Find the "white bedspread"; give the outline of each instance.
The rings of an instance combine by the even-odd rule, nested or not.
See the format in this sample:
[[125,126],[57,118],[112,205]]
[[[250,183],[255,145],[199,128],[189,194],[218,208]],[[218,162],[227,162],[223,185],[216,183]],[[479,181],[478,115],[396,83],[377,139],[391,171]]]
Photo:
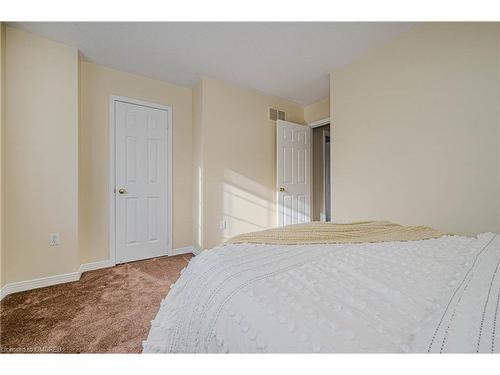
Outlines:
[[192,259],[161,305],[144,345],[144,352],[369,352],[500,352],[500,339],[496,325],[500,295],[500,278],[498,270],[500,259],[500,236],[484,233],[476,238],[452,236],[422,241],[361,244],[293,245],[286,246],[247,244],[228,245],[207,251]]

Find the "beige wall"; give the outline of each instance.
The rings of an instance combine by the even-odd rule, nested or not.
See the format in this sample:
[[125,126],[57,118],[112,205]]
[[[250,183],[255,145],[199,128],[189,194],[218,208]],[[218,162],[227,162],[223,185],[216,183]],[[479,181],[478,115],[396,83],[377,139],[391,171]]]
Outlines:
[[454,24],[428,24],[416,27],[389,44],[372,52],[331,75],[331,112],[336,114],[332,131],[333,153],[332,169],[333,177],[333,195],[332,216],[338,219],[385,219],[406,224],[427,224],[442,230],[460,233],[474,233],[488,231],[499,231],[499,95],[498,24],[469,24],[458,23]]
[[191,90],[159,81],[115,70],[87,62],[81,61],[81,113],[80,136],[80,209],[81,262],[85,263],[108,259],[109,249],[109,215],[108,211],[109,203],[108,191],[109,179],[109,95],[118,95],[165,105],[172,106],[173,124],[173,248],[192,246],[192,187],[193,183],[192,140],[192,105]]
[[3,207],[4,195],[4,155],[3,157],[4,148],[3,144],[4,140],[5,108],[5,60],[6,52],[5,54],[6,35],[5,24],[0,21],[0,286],[4,284],[5,264],[4,259],[3,242],[4,238],[3,236],[4,230],[3,226],[4,222],[4,211]]
[[[1,284],[72,272],[78,270],[78,207],[77,203],[78,185],[78,57],[77,50],[7,26],[6,31],[6,97],[5,150],[5,199],[2,206],[5,212],[3,259],[5,273]],[[52,231],[61,234],[61,246],[49,247],[49,235]]]
[[330,117],[330,99],[328,96],[327,98],[312,104],[308,106],[304,107],[303,112],[304,110],[304,121],[308,124],[325,118]]
[[[202,139],[198,146],[202,145],[202,163],[201,177],[202,183],[201,206],[202,220],[199,216],[194,218],[195,231],[202,234],[201,248],[209,248],[222,243],[225,239],[240,233],[276,226],[276,214],[275,210],[276,200],[276,123],[268,120],[268,111],[270,106],[285,110],[289,121],[304,123],[303,108],[284,100],[255,91],[243,89],[211,78],[205,78],[195,90],[195,100],[202,118],[198,122],[202,129]],[[227,229],[221,231],[219,224],[224,218],[227,222]]]
[[498,202],[498,228],[497,233],[499,233],[500,235],[500,26],[499,24],[498,31],[498,56],[497,54],[498,62],[498,73],[499,77],[498,82],[498,90],[499,94],[498,101],[498,157],[498,193],[499,197]]
[[203,155],[204,151],[203,142],[203,128],[202,124],[203,114],[203,79],[193,88],[192,97],[193,138],[193,223],[192,227],[193,231],[192,237],[193,241],[193,245],[197,249],[203,249],[203,184]]

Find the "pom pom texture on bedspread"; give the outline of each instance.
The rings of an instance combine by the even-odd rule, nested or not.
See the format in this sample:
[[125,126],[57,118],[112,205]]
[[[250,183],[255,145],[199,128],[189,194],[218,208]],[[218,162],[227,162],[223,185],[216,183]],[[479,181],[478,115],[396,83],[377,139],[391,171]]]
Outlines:
[[279,245],[243,243],[230,244],[205,251],[193,258],[162,303],[147,339],[143,344],[144,352],[165,353],[292,352],[304,353],[317,352],[498,352],[500,348],[497,329],[498,307],[500,296],[500,278],[497,274],[500,260],[500,237],[493,234],[482,234],[476,238],[449,236],[419,241],[333,244]]

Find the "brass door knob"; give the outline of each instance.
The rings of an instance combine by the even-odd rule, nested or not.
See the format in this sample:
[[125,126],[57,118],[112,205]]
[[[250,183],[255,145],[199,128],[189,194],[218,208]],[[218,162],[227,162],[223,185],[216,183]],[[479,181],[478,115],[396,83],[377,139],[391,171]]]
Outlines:
[[120,188],[118,191],[119,194],[126,194],[127,192],[127,190],[123,188]]
[[280,187],[279,190],[281,192],[286,192],[286,189],[284,187]]

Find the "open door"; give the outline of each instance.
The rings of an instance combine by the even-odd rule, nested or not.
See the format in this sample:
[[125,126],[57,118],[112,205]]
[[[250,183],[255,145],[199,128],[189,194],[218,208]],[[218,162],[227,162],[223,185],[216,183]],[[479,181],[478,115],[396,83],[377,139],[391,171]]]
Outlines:
[[311,129],[307,126],[301,125],[285,121],[277,120],[277,177],[278,199],[278,226],[308,222],[310,221],[311,213],[311,153],[312,149],[311,134]]

